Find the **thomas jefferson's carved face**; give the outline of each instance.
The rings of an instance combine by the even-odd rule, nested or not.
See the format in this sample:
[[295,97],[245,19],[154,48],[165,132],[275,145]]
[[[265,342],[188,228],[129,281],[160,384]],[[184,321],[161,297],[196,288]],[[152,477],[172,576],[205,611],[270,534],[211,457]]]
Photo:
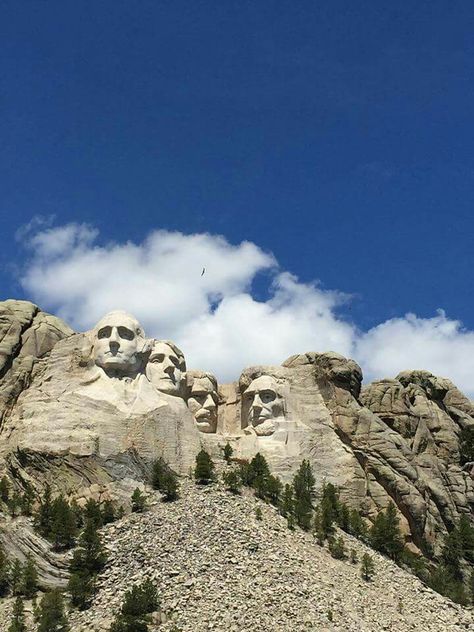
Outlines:
[[188,407],[193,414],[197,423],[197,427],[201,432],[210,433],[215,433],[217,428],[217,410],[218,396],[215,383],[207,376],[198,378],[194,378],[190,394],[188,398]]
[[275,379],[270,376],[264,375],[252,381],[244,393],[244,398],[245,402],[248,407],[248,423],[258,430],[258,426],[282,416],[284,412],[284,402],[282,397],[278,391],[278,385]]
[[100,367],[107,373],[116,377],[130,376],[138,370],[140,362],[138,352],[142,350],[138,348],[143,341],[143,333],[138,323],[134,318],[123,312],[112,312],[104,317],[95,327],[95,336],[93,350],[95,364]]
[[181,392],[183,374],[185,369],[184,358],[177,353],[171,346],[164,342],[156,341],[151,352],[146,369],[146,374],[151,383],[160,391],[172,395],[179,396]]

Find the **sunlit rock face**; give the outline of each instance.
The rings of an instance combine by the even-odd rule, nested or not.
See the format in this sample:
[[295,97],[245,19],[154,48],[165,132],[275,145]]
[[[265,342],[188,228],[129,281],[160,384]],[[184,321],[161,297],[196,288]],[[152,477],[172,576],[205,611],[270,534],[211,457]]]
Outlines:
[[69,459],[79,459],[84,467],[75,463],[68,473],[69,480],[84,484],[84,478],[93,482],[126,476],[143,476],[147,466],[155,457],[163,456],[176,471],[188,471],[199,448],[198,433],[194,420],[183,399],[159,391],[147,376],[147,364],[155,342],[146,338],[143,329],[135,318],[123,312],[113,312],[106,316],[88,333],[71,335],[56,344],[49,355],[44,358],[29,388],[22,392],[2,432],[2,451],[9,454],[18,447],[29,463],[43,463],[44,459],[62,458],[65,463]]
[[474,427],[474,405],[450,381],[425,371],[404,371],[393,379],[380,380],[362,388],[362,371],[356,363],[334,352],[296,354],[277,366],[255,366],[244,369],[235,384],[218,384],[212,372],[187,370],[183,353],[172,342],[147,338],[138,320],[125,312],[110,312],[86,333],[75,334],[65,323],[25,301],[0,302],[0,468],[13,474],[18,481],[43,482],[47,480],[66,491],[98,484],[104,486],[146,477],[151,461],[161,455],[177,472],[188,473],[202,445],[218,459],[226,442],[231,444],[237,459],[250,459],[259,451],[267,458],[272,471],[288,483],[304,458],[310,460],[319,489],[326,480],[338,485],[342,499],[372,518],[391,501],[396,504],[404,533],[419,548],[426,542],[439,551],[442,537],[463,513],[471,515],[474,502],[472,463],[461,461],[460,436],[463,429]]
[[188,406],[196,421],[196,425],[200,432],[207,433],[216,433],[217,427],[219,398],[217,381],[214,375],[203,371],[195,371],[188,371],[188,391],[187,400]]

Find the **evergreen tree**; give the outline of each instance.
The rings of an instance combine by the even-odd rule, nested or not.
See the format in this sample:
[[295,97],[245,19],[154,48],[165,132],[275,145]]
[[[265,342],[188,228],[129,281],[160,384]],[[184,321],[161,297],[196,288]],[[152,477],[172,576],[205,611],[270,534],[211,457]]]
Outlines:
[[294,503],[293,488],[291,484],[286,484],[281,498],[280,508],[280,512],[284,517],[288,517],[288,515],[292,515],[294,511]]
[[72,605],[80,609],[84,609],[88,607],[95,591],[95,579],[97,574],[103,567],[106,561],[106,557],[98,531],[97,526],[94,520],[88,520],[79,538],[78,549],[74,552],[70,567],[71,574],[68,584],[68,591],[70,592]]
[[125,594],[123,603],[120,612],[116,617],[110,629],[110,632],[146,632],[148,628],[149,615],[158,609],[159,603],[156,588],[150,580],[146,580],[141,586],[134,586]]
[[46,484],[42,498],[40,502],[40,505],[34,520],[35,527],[40,534],[41,535],[46,538],[50,538],[52,523],[52,498],[50,485]]
[[337,520],[339,527],[343,530],[348,533],[350,532],[350,511],[348,507],[345,503],[339,502],[339,505],[337,515]]
[[461,430],[460,437],[460,455],[461,465],[474,461],[474,425],[465,427]]
[[312,506],[312,502],[314,495],[314,487],[315,481],[309,461],[304,459],[293,479],[294,499],[294,513],[297,525],[306,530],[309,530],[311,526]]
[[375,567],[372,557],[368,553],[364,553],[361,560],[361,574],[362,578],[366,581],[370,581],[374,573]]
[[238,472],[235,470],[231,470],[223,473],[223,481],[225,485],[228,490],[235,494],[240,494],[241,481]]
[[33,558],[29,555],[23,568],[21,584],[21,592],[27,599],[31,599],[37,591],[38,577],[38,572],[35,564]]
[[399,526],[399,520],[395,506],[391,501],[384,512],[379,512],[373,524],[370,534],[371,545],[377,550],[385,554],[392,559],[396,561],[400,561],[404,548],[404,546]]
[[474,568],[472,568],[470,574],[468,582],[470,599],[471,600],[471,604],[474,605]]
[[313,524],[313,533],[316,538],[317,542],[319,546],[323,546],[324,542],[328,536],[328,534],[323,527],[323,523],[321,507],[317,507],[314,513]]
[[281,481],[277,476],[269,475],[266,482],[266,491],[265,495],[267,500],[274,506],[278,506],[280,501],[280,496],[282,492],[283,485]]
[[74,544],[77,533],[76,517],[67,500],[60,494],[51,504],[51,525],[49,534],[49,538],[57,550],[62,550],[71,548]]
[[164,476],[162,486],[163,499],[168,502],[174,501],[178,498],[179,494],[179,485],[177,475],[170,469]]
[[462,580],[463,574],[462,576],[461,562],[463,554],[462,540],[458,529],[454,528],[444,539],[444,545],[442,551],[442,557],[444,564],[451,573],[455,581],[456,580]]
[[228,463],[229,463],[233,453],[233,449],[229,443],[227,442],[223,449],[223,453],[225,461]]
[[365,541],[367,540],[368,532],[367,526],[360,514],[356,509],[352,509],[349,513],[349,532],[356,537]]
[[98,529],[103,526],[103,516],[101,511],[100,504],[96,501],[90,497],[87,501],[83,511],[83,516],[84,522],[93,522]]
[[21,498],[21,511],[23,515],[30,516],[32,513],[32,509],[35,497],[32,487],[26,482],[24,492]]
[[62,594],[57,589],[44,595],[38,607],[38,623],[37,632],[68,632],[70,628],[66,617],[63,598]]
[[13,609],[12,617],[8,632],[26,632],[27,628],[25,623],[24,608],[23,600],[19,595],[15,601]]
[[269,466],[265,458],[261,453],[257,453],[250,462],[250,476],[252,480],[250,484],[253,486],[256,479],[266,480],[270,474]]
[[3,476],[0,481],[0,498],[3,502],[7,503],[9,499],[10,491],[10,485],[8,479],[4,476]]
[[208,484],[213,481],[215,476],[214,473],[215,466],[209,454],[203,449],[196,455],[196,466],[194,471],[194,475],[195,479],[198,484]]
[[78,547],[74,552],[71,563],[71,570],[86,570],[93,574],[101,571],[105,564],[107,559],[96,524],[92,521],[87,521],[78,541]]
[[19,513],[22,502],[22,499],[20,495],[16,490],[10,497],[7,504],[12,517],[16,517]]
[[105,525],[114,522],[116,518],[114,506],[111,500],[106,500],[103,505],[101,510],[102,518],[102,523]]
[[253,481],[253,473],[250,466],[249,462],[244,462],[240,464],[239,471],[239,475],[243,485],[247,486],[251,486]]
[[336,539],[332,539],[329,543],[329,550],[332,556],[336,559],[344,559],[346,556],[346,552],[343,538],[341,537]]
[[10,581],[10,588],[13,595],[16,596],[23,594],[22,593],[23,565],[21,563],[18,559],[15,559],[12,566],[11,570]]
[[136,512],[140,513],[144,511],[146,507],[146,501],[145,497],[142,493],[138,487],[134,491],[131,498],[131,508],[132,512]]
[[0,543],[0,597],[5,596],[8,592],[10,586],[11,578],[10,574],[11,570],[11,565],[5,551],[4,547]]
[[255,518],[259,521],[261,521],[263,518],[263,516],[261,508],[258,505],[255,510]]
[[462,514],[457,527],[463,551],[463,555],[472,565],[474,562],[474,529],[470,522],[468,517],[466,514]]
[[170,468],[162,457],[155,460],[152,467],[151,484],[153,488],[161,491],[163,487],[163,481],[165,477],[168,473]]

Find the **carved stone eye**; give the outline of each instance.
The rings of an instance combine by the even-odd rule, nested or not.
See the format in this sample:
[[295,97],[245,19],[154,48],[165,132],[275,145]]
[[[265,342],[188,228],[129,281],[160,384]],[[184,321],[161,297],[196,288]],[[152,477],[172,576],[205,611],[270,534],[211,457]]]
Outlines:
[[110,326],[107,326],[102,328],[98,331],[97,337],[100,339],[107,338],[109,338],[111,335],[112,328]]
[[128,328],[123,326],[119,326],[121,327],[118,327],[118,333],[121,338],[128,340],[133,340],[135,336],[134,332]]

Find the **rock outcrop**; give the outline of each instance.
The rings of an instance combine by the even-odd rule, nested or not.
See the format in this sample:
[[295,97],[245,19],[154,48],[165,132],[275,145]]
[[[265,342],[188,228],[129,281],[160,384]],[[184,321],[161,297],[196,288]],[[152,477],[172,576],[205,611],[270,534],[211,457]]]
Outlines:
[[338,485],[343,500],[371,519],[392,500],[397,506],[407,540],[419,549],[433,549],[438,554],[442,537],[463,514],[472,515],[474,488],[469,466],[461,463],[459,444],[461,430],[474,426],[474,405],[450,382],[424,371],[405,371],[392,380],[381,380],[362,388],[362,371],[356,363],[335,353],[308,353],[291,356],[280,366],[247,367],[235,384],[218,385],[211,372],[187,371],[184,355],[173,342],[148,339],[136,318],[122,312],[109,313],[90,332],[75,334],[56,317],[43,313],[34,305],[19,300],[0,303],[0,459],[15,485],[21,488],[27,481],[39,490],[47,482],[69,494],[98,485],[119,493],[124,480],[143,480],[153,459],[161,456],[179,473],[188,473],[201,446],[220,457],[224,443],[230,442],[237,458],[250,459],[259,451],[265,455],[273,471],[288,482],[304,458],[310,460],[319,488],[326,480]]

